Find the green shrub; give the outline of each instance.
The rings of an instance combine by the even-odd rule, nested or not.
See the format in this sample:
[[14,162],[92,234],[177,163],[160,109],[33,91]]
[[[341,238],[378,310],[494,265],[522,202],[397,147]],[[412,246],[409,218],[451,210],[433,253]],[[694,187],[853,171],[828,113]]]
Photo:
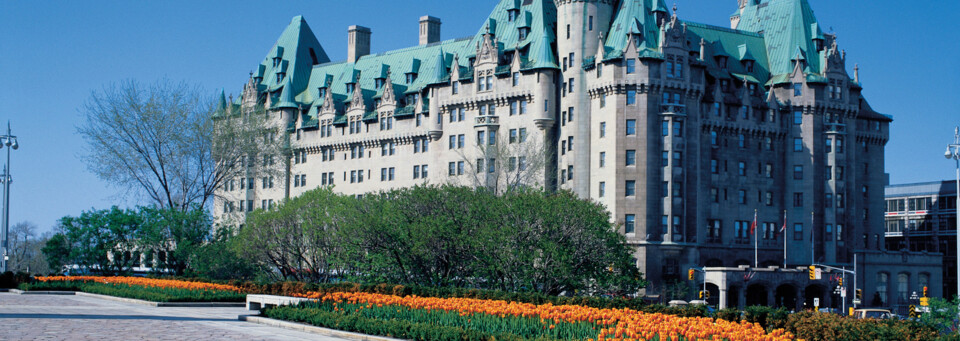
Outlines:
[[17,288],[22,283],[30,282],[32,278],[28,273],[20,272],[15,273],[8,271],[0,274],[0,288]]
[[114,283],[109,284],[78,281],[51,281],[47,282],[22,283],[19,289],[27,291],[36,291],[40,290],[51,291],[79,291],[97,294],[145,300],[155,302],[241,302],[245,301],[246,294],[228,291],[208,290],[197,290],[140,286],[136,286]]

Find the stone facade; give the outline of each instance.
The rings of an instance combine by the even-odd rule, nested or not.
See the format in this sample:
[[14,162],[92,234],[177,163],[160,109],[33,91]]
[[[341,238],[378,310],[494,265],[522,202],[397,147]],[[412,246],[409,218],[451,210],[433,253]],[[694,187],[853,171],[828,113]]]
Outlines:
[[370,29],[350,27],[350,59],[331,63],[303,18],[296,16],[252,75],[240,99],[223,109],[234,113],[262,103],[288,133],[295,152],[286,177],[265,185],[256,175],[243,180],[247,185],[222,191],[214,207],[218,219],[241,219],[245,213],[320,186],[335,186],[336,191],[354,195],[426,183],[495,187],[526,186],[568,190],[606,205],[619,230],[636,249],[637,265],[653,283],[645,294],[657,295],[668,281],[682,279],[684,269],[701,266],[732,267],[754,263],[754,239],[747,227],[757,216],[758,265],[781,265],[785,236],[788,266],[822,263],[851,266],[854,250],[876,248],[883,234],[884,146],[888,139],[890,117],[874,112],[862,96],[857,67],[852,78],[835,35],[822,33],[807,0],[742,0],[729,28],[684,21],[661,0],[591,1],[501,0],[475,37],[435,42],[441,20],[430,17],[421,18],[421,46],[369,55]]

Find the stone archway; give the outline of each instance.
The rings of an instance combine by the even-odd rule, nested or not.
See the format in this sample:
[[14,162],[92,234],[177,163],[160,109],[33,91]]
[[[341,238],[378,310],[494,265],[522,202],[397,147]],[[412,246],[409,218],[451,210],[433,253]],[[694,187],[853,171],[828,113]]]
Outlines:
[[726,306],[720,308],[736,308],[741,309],[740,302],[740,292],[743,285],[735,284],[731,284],[728,286],[727,295]]
[[819,298],[820,303],[818,307],[828,307],[827,296],[826,290],[824,286],[817,284],[812,284],[807,286],[804,290],[804,294],[803,309],[814,309],[814,298]]
[[715,284],[707,282],[705,286],[707,291],[708,291],[710,296],[707,300],[708,305],[713,306],[719,306],[720,296],[720,291],[719,287]]
[[746,306],[753,306],[755,305],[766,306],[769,304],[768,299],[768,289],[764,284],[758,283],[747,285],[746,296]]
[[773,302],[775,307],[783,307],[789,310],[798,310],[798,295],[797,288],[790,284],[781,284],[776,288],[775,293],[775,302]]

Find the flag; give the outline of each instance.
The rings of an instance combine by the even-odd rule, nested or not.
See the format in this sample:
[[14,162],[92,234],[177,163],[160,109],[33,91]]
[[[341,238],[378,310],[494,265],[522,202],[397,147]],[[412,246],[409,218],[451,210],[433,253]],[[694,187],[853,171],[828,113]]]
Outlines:
[[751,224],[749,232],[750,234],[754,234],[755,232],[756,227],[757,223],[757,214],[755,210],[755,214],[754,219]]
[[778,233],[779,234],[785,233],[786,223],[786,210],[784,213],[784,219],[783,224],[781,228]]

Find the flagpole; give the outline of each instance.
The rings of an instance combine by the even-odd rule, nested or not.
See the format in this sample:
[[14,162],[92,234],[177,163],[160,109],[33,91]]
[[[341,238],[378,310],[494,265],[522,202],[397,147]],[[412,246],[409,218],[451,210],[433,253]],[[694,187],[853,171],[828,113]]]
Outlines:
[[755,209],[755,214],[753,223],[752,227],[754,236],[755,244],[755,263],[754,267],[757,268],[758,266],[758,248],[757,227],[757,209]]
[[786,229],[785,231],[786,225],[786,218],[787,220],[786,210],[784,210],[784,221],[781,230],[782,235],[783,233],[784,239],[783,260],[783,268],[786,269],[787,265],[787,244]]
[[815,262],[815,233],[814,212],[811,212],[811,265],[816,263]]

